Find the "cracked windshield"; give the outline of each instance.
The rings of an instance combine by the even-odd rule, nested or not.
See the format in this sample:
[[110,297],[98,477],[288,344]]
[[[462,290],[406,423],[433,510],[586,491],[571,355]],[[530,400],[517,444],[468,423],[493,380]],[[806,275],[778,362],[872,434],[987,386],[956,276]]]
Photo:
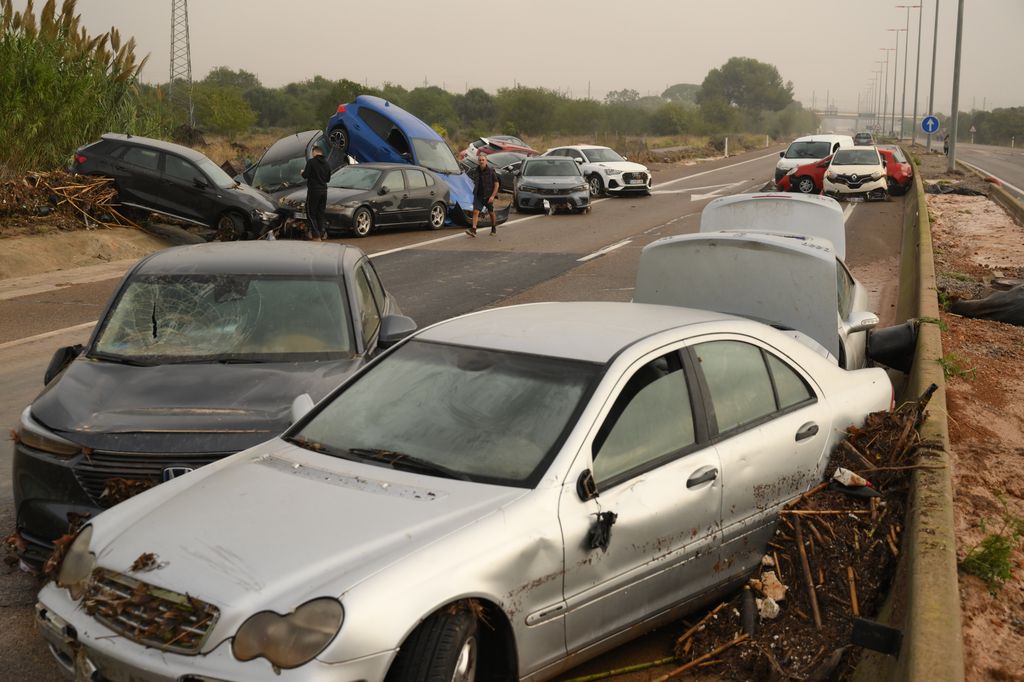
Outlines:
[[95,346],[96,353],[134,360],[178,358],[183,361],[220,360],[284,360],[314,354],[336,356],[351,353],[352,349],[343,291],[337,282],[311,279],[300,280],[238,276],[156,276],[138,278],[132,281],[111,312]]

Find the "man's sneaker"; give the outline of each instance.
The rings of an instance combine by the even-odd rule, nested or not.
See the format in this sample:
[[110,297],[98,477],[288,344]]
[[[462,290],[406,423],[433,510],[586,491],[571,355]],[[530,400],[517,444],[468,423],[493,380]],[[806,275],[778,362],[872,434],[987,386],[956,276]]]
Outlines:
[[476,237],[476,231],[471,229],[466,229],[465,232],[469,237]]

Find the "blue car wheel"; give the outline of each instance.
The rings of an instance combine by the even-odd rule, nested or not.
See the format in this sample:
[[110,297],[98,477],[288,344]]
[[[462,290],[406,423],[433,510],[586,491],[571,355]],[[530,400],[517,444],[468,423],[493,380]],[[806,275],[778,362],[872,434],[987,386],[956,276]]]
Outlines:
[[347,132],[343,126],[337,126],[330,131],[328,138],[330,145],[342,154],[347,154],[349,146],[349,137]]

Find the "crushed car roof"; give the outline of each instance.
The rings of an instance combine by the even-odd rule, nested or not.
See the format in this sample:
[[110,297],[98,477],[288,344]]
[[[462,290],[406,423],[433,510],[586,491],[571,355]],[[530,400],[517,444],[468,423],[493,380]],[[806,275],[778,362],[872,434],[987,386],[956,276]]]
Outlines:
[[734,317],[708,311],[669,306],[616,302],[555,302],[527,304],[481,311],[436,324],[416,336],[421,340],[601,363],[606,363],[626,347],[642,339],[667,330],[714,321],[741,322]]
[[152,275],[215,275],[219,274],[262,275],[294,275],[327,277],[339,275],[347,261],[355,262],[363,254],[359,249],[346,245],[291,241],[264,241],[208,243],[174,247],[159,251],[142,260],[133,270],[133,274]]

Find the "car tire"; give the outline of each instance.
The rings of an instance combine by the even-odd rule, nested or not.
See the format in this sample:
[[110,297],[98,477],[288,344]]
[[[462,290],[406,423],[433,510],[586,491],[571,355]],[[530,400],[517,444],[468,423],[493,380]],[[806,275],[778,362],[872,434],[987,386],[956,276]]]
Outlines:
[[479,652],[479,641],[477,635],[478,621],[468,607],[455,611],[448,609],[436,613],[426,619],[409,637],[402,645],[393,665],[386,678],[386,682],[472,682],[476,677]]
[[813,179],[809,176],[799,176],[790,186],[794,186],[799,193],[808,194],[816,193],[817,191]]
[[604,192],[604,185],[602,179],[597,175],[595,174],[590,176],[587,180],[589,190],[591,197],[596,197],[601,196]]
[[431,206],[427,225],[430,230],[439,230],[444,226],[447,215],[446,206],[440,202],[436,202]]
[[349,146],[349,135],[344,127],[339,125],[335,127],[329,132],[328,139],[329,145],[343,155],[347,154]]
[[214,226],[217,241],[235,241],[243,239],[246,235],[246,227],[244,219],[236,213],[228,211],[222,214],[217,220]]
[[373,214],[367,207],[359,207],[353,215],[352,224],[352,230],[357,237],[365,237],[373,230],[374,224]]

